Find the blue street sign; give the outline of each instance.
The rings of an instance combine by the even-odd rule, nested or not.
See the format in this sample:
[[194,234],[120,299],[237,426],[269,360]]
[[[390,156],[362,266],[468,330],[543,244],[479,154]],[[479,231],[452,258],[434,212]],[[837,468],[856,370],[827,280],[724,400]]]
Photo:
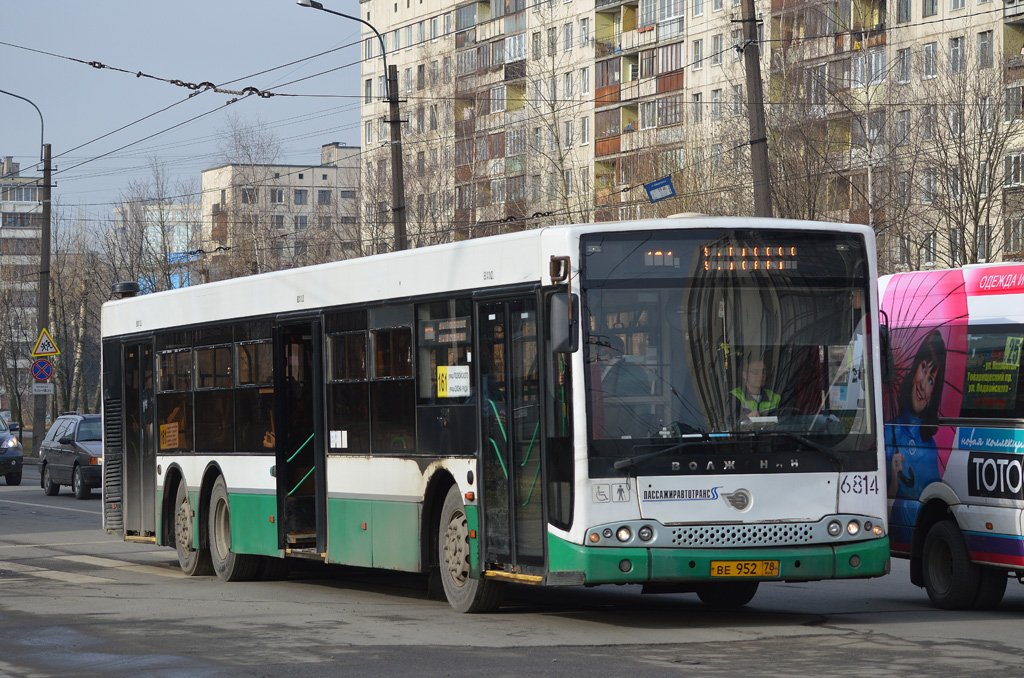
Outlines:
[[676,195],[670,175],[660,179],[656,180],[646,184],[644,186],[652,203],[657,202],[672,197]]

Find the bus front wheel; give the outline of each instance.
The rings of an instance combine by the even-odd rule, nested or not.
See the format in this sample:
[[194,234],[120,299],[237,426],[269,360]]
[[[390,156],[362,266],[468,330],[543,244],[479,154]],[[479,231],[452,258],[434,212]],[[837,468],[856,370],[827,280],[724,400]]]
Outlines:
[[721,582],[706,584],[699,587],[696,592],[701,601],[710,607],[729,608],[742,607],[751,601],[757,592],[758,586],[758,581],[736,581],[734,582]]
[[209,520],[209,529],[210,553],[214,571],[220,579],[228,582],[253,580],[259,572],[259,560],[257,556],[231,552],[232,545],[229,498],[223,477],[218,477],[213,486],[208,514]]
[[944,520],[932,525],[926,536],[923,551],[922,572],[926,591],[933,605],[941,609],[959,610],[971,607],[979,590],[980,580],[980,571],[978,566],[971,562],[968,551],[958,528],[952,520]]
[[481,578],[477,579],[470,577],[470,547],[467,515],[458,486],[454,484],[449,490],[443,506],[438,535],[440,573],[445,594],[452,608],[461,613],[475,613],[492,611],[500,605],[503,595],[503,583]]
[[213,574],[213,569],[209,552],[200,545],[199,549],[193,548],[194,523],[193,516],[186,484],[183,480],[178,485],[175,502],[174,517],[174,539],[180,568],[187,576],[199,576]]

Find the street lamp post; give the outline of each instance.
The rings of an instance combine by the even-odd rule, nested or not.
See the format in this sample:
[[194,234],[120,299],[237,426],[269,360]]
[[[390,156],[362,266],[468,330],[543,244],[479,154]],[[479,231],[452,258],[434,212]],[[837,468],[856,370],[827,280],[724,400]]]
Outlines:
[[392,207],[396,250],[403,250],[408,248],[406,226],[406,211],[401,136],[401,124],[398,95],[398,75],[396,66],[387,66],[386,46],[382,36],[372,24],[358,17],[338,12],[324,7],[322,3],[315,0],[297,0],[297,4],[326,12],[338,16],[359,22],[371,29],[379,41],[385,72],[385,83],[386,97],[389,103],[389,124],[391,147],[392,181]]
[[[37,336],[41,336],[48,321],[49,303],[50,253],[51,225],[51,148],[49,144],[44,143],[44,123],[42,114],[38,107],[29,99],[0,89],[0,92],[27,102],[36,109],[41,121],[41,159],[43,163],[43,192],[40,241],[41,248],[37,303]],[[44,434],[46,410],[46,394],[37,394],[34,399],[32,451],[37,454]]]

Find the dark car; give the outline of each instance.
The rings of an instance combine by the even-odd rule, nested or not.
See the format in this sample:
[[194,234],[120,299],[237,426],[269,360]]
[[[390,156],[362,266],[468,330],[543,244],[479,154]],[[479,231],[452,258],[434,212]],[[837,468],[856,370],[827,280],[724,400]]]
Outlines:
[[21,483],[23,472],[23,452],[21,444],[4,419],[0,416],[0,475],[4,476],[7,485],[17,486]]
[[57,419],[50,428],[41,444],[39,463],[40,467],[41,485],[46,495],[53,496],[59,493],[61,485],[71,485],[76,498],[83,499],[90,497],[92,488],[100,487],[102,482],[102,423],[100,414],[65,413]]

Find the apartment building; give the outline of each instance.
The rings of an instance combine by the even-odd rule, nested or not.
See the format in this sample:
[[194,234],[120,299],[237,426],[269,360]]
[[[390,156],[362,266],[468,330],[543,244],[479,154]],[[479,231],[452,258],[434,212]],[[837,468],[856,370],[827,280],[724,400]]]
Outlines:
[[[682,211],[743,214],[752,212],[747,101],[739,0],[561,0],[448,3],[438,0],[364,0],[362,15],[383,33],[387,59],[399,72],[408,225],[412,244],[424,244],[555,222],[640,218]],[[883,271],[1020,257],[1024,216],[1024,1],[997,5],[989,0],[787,0],[758,0],[756,6],[776,214],[792,217],[857,221],[873,225],[880,238]],[[389,117],[380,45],[367,30],[362,65],[363,174],[369,186],[362,205],[364,221],[385,241],[391,223]],[[655,205],[648,200],[643,184],[664,177],[673,178],[678,197]]]
[[267,164],[231,164],[204,170],[202,174],[202,235],[200,248],[204,254],[201,272],[204,280],[214,280],[358,256],[369,252],[358,222],[360,183],[359,168],[360,148],[331,143],[321,147],[321,158],[317,164],[303,165]]
[[36,320],[41,243],[42,187],[41,178],[21,176],[20,165],[10,156],[5,156],[0,167],[0,311],[3,315],[0,333],[0,356],[4,363],[4,376],[0,383],[0,405],[7,410],[10,405],[9,395],[14,389],[25,390],[28,379],[28,370],[33,343],[37,335]]
[[199,204],[177,203],[168,199],[138,199],[126,201],[114,209],[116,227],[106,236],[117,240],[121,250],[139,253],[139,278],[143,291],[148,292],[184,287],[201,281],[199,274],[201,221]]

